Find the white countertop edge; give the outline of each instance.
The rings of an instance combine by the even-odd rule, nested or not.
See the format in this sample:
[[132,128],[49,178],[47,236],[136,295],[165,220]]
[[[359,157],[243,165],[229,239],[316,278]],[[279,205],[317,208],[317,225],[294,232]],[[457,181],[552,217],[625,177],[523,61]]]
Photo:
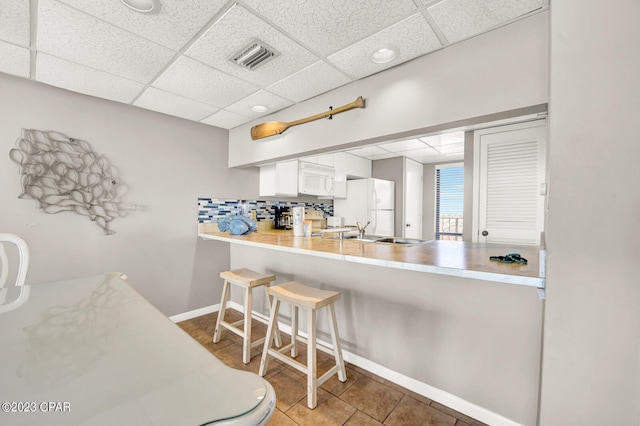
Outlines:
[[323,252],[293,247],[287,247],[266,243],[254,242],[219,236],[215,236],[208,234],[200,234],[198,236],[206,240],[215,240],[232,243],[263,248],[273,250],[314,256],[327,258],[337,260],[344,260],[345,256],[332,253]]
[[537,288],[544,288],[544,278],[527,277],[461,269],[443,267],[431,265],[424,265],[392,261],[388,261],[364,257],[348,255],[342,255],[306,249],[287,247],[271,244],[248,241],[225,237],[199,233],[198,236],[206,240],[215,240],[238,244],[264,248],[273,250],[308,255],[363,264],[429,273],[475,279],[510,284],[527,286]]
[[452,268],[430,265],[424,265],[401,262],[380,260],[355,256],[345,256],[344,260],[356,263],[360,263],[406,270],[467,278],[478,279],[488,281],[527,286],[538,288],[543,288],[543,278],[527,277],[486,272],[461,269]]

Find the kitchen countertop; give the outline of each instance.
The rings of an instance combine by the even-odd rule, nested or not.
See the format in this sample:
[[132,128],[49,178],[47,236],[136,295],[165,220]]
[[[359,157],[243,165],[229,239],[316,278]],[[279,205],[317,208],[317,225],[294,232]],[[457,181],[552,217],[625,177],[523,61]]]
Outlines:
[[[227,232],[220,232],[215,222],[198,224],[198,236],[207,240],[215,240],[261,247],[269,249],[322,257],[351,262],[408,270],[529,286],[544,289],[544,267],[541,267],[541,252],[539,247],[535,246],[503,245],[434,240],[408,247],[395,245],[317,237],[294,237],[292,231],[272,230],[262,230],[244,235],[231,235]],[[500,256],[508,253],[518,253],[529,261],[527,265],[502,263],[489,260],[489,256]]]

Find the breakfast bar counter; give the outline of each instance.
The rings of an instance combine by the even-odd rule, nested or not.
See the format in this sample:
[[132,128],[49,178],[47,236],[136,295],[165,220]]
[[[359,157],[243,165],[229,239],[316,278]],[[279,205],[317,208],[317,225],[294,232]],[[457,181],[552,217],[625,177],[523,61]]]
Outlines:
[[[535,246],[488,244],[434,240],[411,246],[326,238],[319,236],[304,237],[294,236],[292,231],[274,230],[260,230],[246,235],[231,235],[227,232],[220,232],[216,223],[199,223],[198,234],[202,239],[224,241],[236,244],[240,244],[358,263],[423,272],[528,286],[544,289],[544,275],[539,248]],[[503,263],[489,260],[489,256],[502,256],[509,253],[518,253],[529,262],[525,265],[514,263]]]
[[[535,423],[537,393],[539,378],[543,304],[539,298],[544,296],[544,250],[534,246],[517,246],[446,241],[428,241],[418,244],[392,244],[317,236],[305,237],[293,236],[292,231],[261,229],[245,235],[233,235],[219,230],[216,222],[205,222],[198,225],[198,237],[216,254],[223,256],[228,249],[230,269],[247,268],[277,276],[275,285],[295,281],[323,290],[341,292],[341,301],[335,305],[344,360],[487,424],[511,426]],[[489,260],[489,256],[502,256],[518,252],[529,264],[503,263]],[[268,301],[258,293],[253,301],[254,311],[268,319]],[[282,331],[289,326],[293,314],[285,309],[279,320]],[[325,321],[320,321],[319,335],[326,339],[330,332]],[[237,293],[233,302],[241,306],[242,297]]]

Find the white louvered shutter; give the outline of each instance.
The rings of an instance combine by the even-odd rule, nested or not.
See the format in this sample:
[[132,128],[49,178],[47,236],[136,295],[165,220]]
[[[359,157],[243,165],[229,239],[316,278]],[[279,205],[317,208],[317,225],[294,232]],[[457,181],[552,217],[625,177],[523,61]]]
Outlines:
[[480,182],[479,223],[480,241],[495,243],[538,244],[543,227],[543,216],[544,198],[541,194],[541,186],[544,181],[544,143],[545,127],[540,126],[519,130],[482,135],[480,141]]

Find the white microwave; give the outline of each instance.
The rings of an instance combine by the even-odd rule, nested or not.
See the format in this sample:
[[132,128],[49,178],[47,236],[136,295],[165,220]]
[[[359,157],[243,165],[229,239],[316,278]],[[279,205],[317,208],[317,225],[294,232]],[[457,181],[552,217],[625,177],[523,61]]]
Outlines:
[[299,193],[308,195],[323,196],[333,196],[334,194],[335,169],[332,167],[305,162],[299,162]]

